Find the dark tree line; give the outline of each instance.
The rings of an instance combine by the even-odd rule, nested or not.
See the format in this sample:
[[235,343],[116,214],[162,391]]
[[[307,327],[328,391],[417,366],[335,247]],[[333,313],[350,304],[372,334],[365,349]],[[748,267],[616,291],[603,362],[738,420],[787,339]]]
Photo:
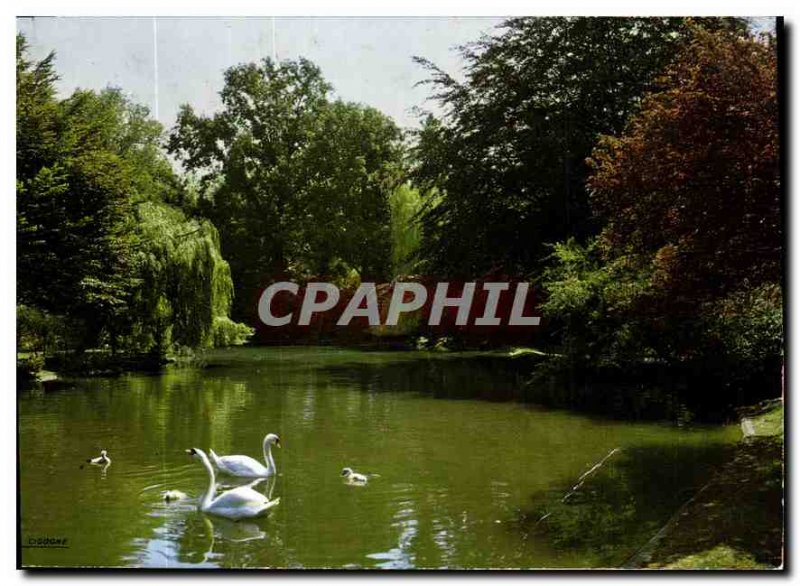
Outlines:
[[420,216],[422,231],[420,258],[434,274],[468,276],[499,270],[529,277],[544,295],[545,341],[554,353],[537,374],[538,385],[557,374],[565,387],[590,385],[610,372],[642,382],[646,370],[692,394],[720,396],[731,403],[779,393],[782,352],[782,225],[780,195],[776,44],[773,36],[755,37],[742,19],[612,18],[523,18],[506,21],[498,33],[461,49],[467,62],[465,82],[458,82],[423,59],[444,116],[427,118],[416,143],[413,176],[422,191],[431,190]]
[[433,96],[447,112],[443,118],[428,117],[417,139],[413,176],[420,187],[437,187],[440,194],[423,215],[423,253],[431,270],[451,274],[479,274],[499,266],[523,275],[544,268],[551,244],[572,236],[582,239],[598,231],[599,223],[591,212],[586,182],[590,169],[585,163],[601,134],[617,134],[638,108],[645,93],[655,87],[655,81],[682,46],[688,43],[694,29],[745,31],[744,21],[711,18],[693,22],[678,18],[515,18],[503,23],[500,33],[461,48],[467,78],[462,84],[424,59],[418,59],[429,71]]
[[[547,367],[586,374],[609,368],[636,373],[644,365],[715,374],[716,388],[774,387],[782,353],[781,228],[776,49],[774,37],[755,37],[742,18],[512,18],[491,35],[460,48],[466,64],[462,83],[422,58],[432,92],[445,114],[425,117],[420,131],[405,137],[391,119],[372,108],[335,99],[319,68],[307,60],[243,64],[225,71],[221,110],[206,117],[185,104],[167,137],[143,107],[129,103],[118,90],[78,91],[64,100],[55,97],[53,57],[31,62],[20,37],[17,54],[17,114],[18,304],[30,339],[52,315],[78,339],[75,346],[166,350],[241,341],[249,330],[228,317],[255,325],[257,296],[271,280],[324,278],[345,285],[416,275],[475,279],[491,273],[522,277],[538,285],[547,324],[540,339],[553,353]],[[183,174],[175,172],[165,149],[183,166]]]

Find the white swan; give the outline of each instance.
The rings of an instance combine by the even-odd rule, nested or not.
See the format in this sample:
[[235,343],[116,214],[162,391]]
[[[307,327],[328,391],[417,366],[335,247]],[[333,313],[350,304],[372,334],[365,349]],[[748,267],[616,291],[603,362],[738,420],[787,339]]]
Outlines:
[[248,456],[242,455],[217,456],[211,448],[209,452],[211,459],[217,467],[219,471],[234,476],[252,478],[260,478],[270,476],[276,474],[276,466],[272,455],[271,448],[273,444],[280,448],[281,446],[279,435],[272,433],[268,433],[263,440],[263,449],[264,459],[267,464],[266,467],[255,459]]
[[97,465],[107,465],[111,463],[111,459],[108,456],[106,450],[101,450],[99,457],[87,459],[86,462],[90,464]]
[[351,468],[347,467],[342,470],[341,474],[348,482],[356,484],[365,484],[369,481],[366,475],[361,474],[354,471]]
[[209,476],[209,487],[201,499],[199,507],[201,511],[234,520],[259,516],[269,509],[275,506],[280,502],[280,497],[272,500],[248,486],[236,487],[215,497],[216,487],[214,471],[208,458],[202,450],[197,448],[192,448],[185,451],[190,455],[200,460],[207,471]]

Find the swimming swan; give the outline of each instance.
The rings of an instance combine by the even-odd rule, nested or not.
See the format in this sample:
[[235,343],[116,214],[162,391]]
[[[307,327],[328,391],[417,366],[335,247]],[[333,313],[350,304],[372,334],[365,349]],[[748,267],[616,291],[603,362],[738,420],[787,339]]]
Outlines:
[[217,467],[219,471],[234,476],[252,478],[258,478],[270,476],[276,474],[276,466],[271,451],[272,443],[281,448],[280,439],[277,434],[270,433],[265,436],[263,443],[263,449],[264,459],[267,464],[266,467],[255,459],[248,456],[242,455],[217,456],[210,448],[209,452],[211,459]]
[[366,475],[361,474],[354,471],[351,468],[347,467],[341,471],[341,476],[345,478],[348,482],[356,484],[365,484],[369,481]]
[[174,501],[184,500],[189,497],[187,497],[186,493],[178,490],[167,490],[162,493],[163,500],[168,503]]
[[202,450],[197,448],[186,449],[187,454],[199,459],[208,472],[209,478],[209,487],[200,502],[199,509],[203,512],[234,520],[259,516],[280,502],[280,498],[270,500],[262,494],[247,486],[238,487],[227,491],[215,497],[216,487],[214,471],[208,458]]
[[111,463],[111,459],[108,456],[106,450],[101,450],[99,457],[88,459],[86,461],[87,463],[97,465],[107,465]]

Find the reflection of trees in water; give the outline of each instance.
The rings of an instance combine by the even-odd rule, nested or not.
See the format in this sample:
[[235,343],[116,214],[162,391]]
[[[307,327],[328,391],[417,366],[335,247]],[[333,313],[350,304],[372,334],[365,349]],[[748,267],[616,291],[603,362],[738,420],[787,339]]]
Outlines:
[[396,546],[382,552],[368,554],[367,557],[375,561],[375,565],[379,568],[384,569],[408,569],[416,567],[415,565],[416,557],[412,551],[411,545],[417,534],[417,529],[418,521],[410,515],[406,514],[401,510],[396,516],[391,526],[399,530],[398,542]]
[[450,491],[445,487],[438,487],[418,493],[414,510],[416,520],[414,540],[408,546],[418,567],[427,568],[438,568],[452,565],[459,553],[465,554],[463,539],[469,539],[470,528],[466,516],[466,512],[461,513],[453,510]]
[[[579,565],[600,558],[581,531],[592,523],[608,525],[606,541],[628,547],[623,535],[638,520],[651,514],[634,482],[654,476],[637,451],[634,463],[618,464],[601,492],[608,493],[591,512],[573,505],[552,518],[566,527],[572,514],[577,529],[523,527],[522,537],[507,524],[528,493],[538,491],[534,505],[547,508],[570,488],[582,465],[617,445],[678,441],[676,430],[606,423],[559,412],[519,409],[512,405],[489,406],[470,401],[429,401],[425,396],[477,397],[515,386],[514,376],[504,370],[503,360],[482,362],[481,357],[394,358],[365,353],[363,365],[345,361],[249,367],[171,370],[159,377],[140,376],[81,381],[76,392],[29,399],[20,407],[20,433],[24,435],[23,487],[36,528],[69,528],[86,544],[83,563],[152,565],[200,564],[317,567],[353,563],[366,566],[413,563],[416,567],[521,566],[552,565],[554,561]],[[195,509],[197,501],[166,507],[154,500],[163,489],[179,489],[196,498],[207,485],[205,471],[182,452],[192,445],[260,457],[260,443],[267,430],[280,432],[287,445],[276,453],[280,474],[275,495],[283,500],[266,518],[252,521],[258,529],[234,536],[212,517],[213,533]],[[84,442],[92,449],[108,448],[114,460],[105,480],[76,469],[60,478],[71,506],[49,498],[45,475],[25,474],[25,462],[56,452],[86,457]],[[338,474],[345,464],[382,475],[364,491],[344,488]],[[650,468],[663,467],[666,475],[684,455],[690,467],[698,455],[686,450],[667,462],[653,456]],[[476,434],[483,439],[479,451],[459,440]],[[553,485],[562,491],[548,499],[543,492]],[[635,515],[626,514],[625,502],[633,502]],[[611,523],[618,516],[621,529],[612,530]],[[583,521],[592,514],[602,520]]]
[[417,392],[429,394],[436,398],[463,399],[510,400],[522,398],[520,376],[507,358],[473,356],[466,358],[425,358],[383,363],[347,363],[327,366],[323,369],[334,379],[349,385],[354,384],[363,391],[370,393],[383,391],[400,392]]
[[502,565],[507,562],[510,568],[522,565],[512,553],[506,560],[495,559],[488,562],[485,554],[487,550],[500,552],[494,545],[495,533],[486,530],[485,524],[491,522],[475,511],[470,503],[456,500],[457,496],[448,486],[428,487],[421,489],[410,484],[403,489],[396,487],[400,498],[394,499],[391,525],[396,533],[395,543],[383,551],[372,553],[367,556],[375,567],[386,569],[421,568],[476,568]]
[[133,379],[134,383],[144,384],[144,390],[150,401],[157,403],[150,406],[148,417],[154,428],[164,434],[163,442],[165,442],[175,420],[198,419],[202,420],[202,425],[197,425],[198,430],[202,428],[206,436],[201,447],[206,448],[210,445],[223,452],[229,447],[229,427],[235,413],[244,411],[250,407],[255,398],[248,390],[248,381],[246,377],[214,376],[205,371],[192,369],[172,369],[155,379],[156,383],[155,387],[144,378]]
[[[115,433],[122,436],[132,433],[146,436],[149,445],[173,449],[176,428],[184,428],[186,422],[202,418],[202,425],[195,423],[196,430],[203,432],[202,444],[197,447],[205,447],[215,438],[222,440],[228,437],[228,427],[233,413],[247,410],[254,400],[253,393],[248,392],[246,377],[238,380],[228,377],[210,377],[202,371],[186,369],[174,369],[157,376],[132,376],[112,382],[102,379],[84,382],[87,389],[100,391],[109,387],[111,392],[77,393],[70,397],[70,417],[66,422],[75,421],[84,426],[87,420],[115,421]],[[175,446],[176,451],[187,446]],[[124,393],[123,399],[118,393]]]
[[[451,547],[449,534],[446,529],[442,530],[437,518],[446,508],[448,493],[446,489],[421,492],[412,484],[401,483],[393,487],[394,498],[390,501],[387,513],[394,536],[394,542],[383,551],[374,551],[379,544],[365,543],[366,551],[373,551],[365,556],[370,560],[364,565],[385,569],[433,568],[446,564],[444,555]],[[441,538],[438,542],[433,538],[437,528]]]
[[516,527],[528,541],[541,541],[556,550],[577,553],[596,566],[619,567],[660,528],[665,524],[678,508],[709,481],[715,471],[732,453],[733,445],[720,443],[694,445],[654,445],[625,448],[610,458],[581,484],[576,480],[557,489],[533,495],[533,505],[530,510],[520,512]]
[[[238,419],[249,412],[257,413],[258,394],[251,392],[250,385],[252,381],[247,372],[237,374],[213,370],[183,369],[169,369],[159,377],[131,377],[128,382],[136,400],[131,417],[138,417],[150,436],[149,443],[172,449],[175,439],[174,429],[185,428],[191,422],[192,436],[187,445],[176,446],[175,450],[190,447],[214,448],[220,454],[230,453],[236,435],[231,433]],[[261,459],[260,439],[251,446],[252,456]]]

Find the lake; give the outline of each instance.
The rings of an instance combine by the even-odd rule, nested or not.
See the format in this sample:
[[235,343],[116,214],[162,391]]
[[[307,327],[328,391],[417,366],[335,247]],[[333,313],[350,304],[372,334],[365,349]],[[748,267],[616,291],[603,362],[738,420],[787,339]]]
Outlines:
[[[208,352],[194,367],[171,367],[162,374],[79,379],[18,393],[22,565],[175,568],[510,568],[619,567],[625,564],[696,490],[702,487],[739,437],[738,426],[694,427],[604,419],[512,401],[524,379],[509,359],[477,354],[413,352],[372,352],[327,348],[245,348]],[[261,460],[261,441],[267,432],[279,433],[283,449],[273,449],[279,475],[255,486],[282,501],[263,518],[233,522],[197,512],[197,503],[207,484],[206,470],[184,452],[189,447],[212,448],[219,454],[247,454]],[[345,465],[370,476],[367,486],[348,485],[339,474]],[[113,462],[106,468],[83,464],[105,448]],[[172,489],[185,492],[190,499],[166,503],[161,493]],[[32,547],[42,538],[67,539],[63,547]],[[234,485],[232,478],[218,477],[225,485]]]

